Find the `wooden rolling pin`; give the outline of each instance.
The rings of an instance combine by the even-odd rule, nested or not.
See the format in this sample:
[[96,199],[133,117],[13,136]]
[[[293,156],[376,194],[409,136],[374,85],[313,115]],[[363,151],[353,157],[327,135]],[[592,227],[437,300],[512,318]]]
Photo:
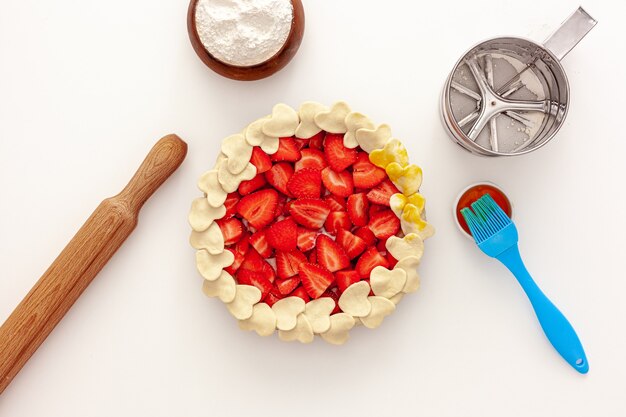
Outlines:
[[48,269],[0,328],[0,395],[18,372],[125,240],[136,226],[140,209],[146,201],[167,178],[179,167],[187,154],[187,144],[174,134],[163,137],[157,142],[126,187],[116,196],[106,199],[100,204]]

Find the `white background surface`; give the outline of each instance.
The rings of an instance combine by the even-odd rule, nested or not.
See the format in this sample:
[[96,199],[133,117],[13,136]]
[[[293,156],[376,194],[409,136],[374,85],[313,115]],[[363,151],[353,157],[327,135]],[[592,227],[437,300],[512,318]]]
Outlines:
[[[542,40],[577,7],[577,0],[432,2],[305,0],[306,28],[301,50],[289,66],[271,78],[253,83],[232,82],[211,72],[198,60],[189,43],[185,26],[187,3],[181,0],[36,1],[0,0],[0,322],[6,318],[102,199],[119,192],[157,138],[174,131],[188,141],[190,151],[185,163],[144,207],[136,230],[0,398],[0,415],[13,417],[145,415],[156,416],[340,415],[509,416],[625,416],[626,282],[624,274],[624,156],[626,149],[623,127],[625,3],[587,1],[586,8],[600,22],[563,62],[570,79],[572,98],[568,119],[556,139],[538,152],[515,159],[482,159],[463,151],[447,139],[438,119],[438,94],[455,60],[473,43],[491,36],[511,34]],[[221,303],[204,297],[188,239],[187,211],[198,192],[194,182],[215,158],[221,138],[239,130],[282,100],[293,106],[310,99],[329,104],[342,98],[377,121],[390,123],[426,174],[422,190],[428,199],[429,219],[439,231],[427,244],[420,292],[405,298],[394,315],[374,332],[359,327],[345,346],[287,344],[240,331]],[[515,206],[523,256],[538,282],[572,321],[585,346],[592,370],[582,377],[558,357],[544,337],[520,288],[503,267],[483,255],[456,231],[450,214],[453,197],[469,182],[489,178],[507,189]]]

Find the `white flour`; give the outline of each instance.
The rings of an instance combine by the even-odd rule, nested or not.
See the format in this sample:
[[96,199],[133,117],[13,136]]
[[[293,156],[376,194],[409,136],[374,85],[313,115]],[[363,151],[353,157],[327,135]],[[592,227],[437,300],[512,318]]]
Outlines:
[[197,31],[204,48],[215,58],[225,63],[236,66],[250,66],[262,63],[276,54],[283,46],[289,34],[291,28],[293,12],[293,7],[290,0],[199,0],[196,7],[195,20]]

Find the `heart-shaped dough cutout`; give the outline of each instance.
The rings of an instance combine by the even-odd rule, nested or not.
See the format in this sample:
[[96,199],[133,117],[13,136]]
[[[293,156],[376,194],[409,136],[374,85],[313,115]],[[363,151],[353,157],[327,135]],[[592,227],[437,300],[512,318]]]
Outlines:
[[227,168],[230,173],[235,175],[241,173],[247,166],[250,161],[252,153],[252,147],[245,139],[244,135],[240,134],[235,134],[227,137],[222,141],[221,149],[222,153],[228,157],[227,162]]
[[410,256],[421,259],[424,249],[424,244],[422,239],[416,234],[410,233],[401,238],[392,235],[387,241],[386,246],[387,249],[395,259],[400,260]]
[[219,166],[218,171],[218,179],[222,187],[227,193],[231,193],[236,191],[242,181],[250,180],[256,176],[256,167],[247,161],[245,169],[238,174],[234,174],[229,171],[227,163],[223,163]]
[[319,112],[314,118],[315,123],[322,129],[330,133],[339,134],[347,132],[347,127],[345,123],[346,116],[352,111],[346,102],[340,101],[335,103],[331,106],[330,110]]
[[322,129],[315,123],[314,118],[318,113],[328,111],[328,107],[316,102],[305,102],[300,107],[298,111],[300,122],[295,132],[295,136],[298,138],[306,139],[310,138],[320,132]]
[[356,139],[360,147],[369,154],[376,149],[382,149],[391,137],[391,129],[389,125],[385,124],[382,124],[374,129],[367,129],[361,128],[356,131]]
[[220,276],[223,269],[231,265],[234,261],[234,256],[232,252],[227,250],[219,254],[215,255],[211,254],[205,250],[198,250],[196,253],[196,262],[197,268],[204,279],[211,281],[216,281]]
[[224,251],[224,240],[222,232],[217,223],[213,222],[204,232],[198,232],[194,230],[192,232],[189,240],[192,247],[196,249],[206,249],[211,255],[216,255]]
[[338,303],[342,311],[355,317],[362,317],[368,315],[370,312],[371,306],[367,298],[370,292],[370,285],[364,281],[360,281],[349,286],[340,296]]
[[330,327],[330,315],[335,307],[335,301],[329,297],[323,297],[318,299],[310,301],[306,303],[305,314],[312,327],[314,333],[322,333],[327,331]]
[[405,294],[406,293],[401,292],[397,294],[389,299],[392,302],[397,306],[403,298]]
[[272,334],[276,327],[276,319],[275,314],[269,305],[265,303],[258,303],[253,306],[253,313],[248,319],[239,321],[239,327],[243,330],[254,331],[261,336],[268,336]]
[[278,138],[273,138],[264,134],[262,130],[264,123],[269,120],[270,116],[266,116],[255,121],[248,125],[244,131],[244,135],[246,140],[249,145],[254,146],[260,146],[265,140],[272,139],[276,139]]
[[389,270],[382,266],[377,266],[371,271],[370,278],[370,283],[372,290],[376,296],[382,296],[380,297],[390,298],[402,291],[405,285],[407,277],[403,269],[397,269]]
[[279,103],[273,107],[272,114],[269,120],[265,121],[263,125],[262,130],[265,135],[278,138],[279,137],[289,137],[294,135],[300,121],[297,112],[289,106],[285,104]]
[[198,188],[205,193],[209,205],[216,208],[224,204],[227,194],[223,189],[218,179],[218,170],[214,169],[204,173],[198,181]]
[[232,276],[227,271],[222,271],[219,278],[215,281],[203,280],[203,292],[209,297],[218,297],[223,303],[229,303],[234,300],[236,292],[236,283]]
[[298,297],[290,296],[277,301],[272,307],[273,310],[276,316],[276,326],[279,330],[288,331],[294,329],[297,324],[297,316],[305,311],[305,301]]
[[330,319],[331,324],[329,330],[328,330],[320,335],[326,342],[336,345],[340,345],[345,343],[349,337],[349,332],[355,325],[355,319],[351,315],[344,313],[338,313],[331,316]]
[[420,262],[420,259],[414,256],[407,256],[402,259],[394,266],[394,270],[398,269],[402,269],[406,274],[407,279],[404,286],[402,290],[403,293],[408,293],[415,292],[419,288],[420,282],[420,278],[418,273],[417,268]]
[[270,138],[266,140],[260,145],[260,146],[263,151],[269,155],[275,154],[277,151],[279,147],[279,138]]
[[422,182],[422,172],[421,168],[413,164],[403,167],[395,161],[386,166],[386,172],[391,180],[403,194],[409,196],[418,192]]
[[357,112],[352,112],[347,115],[345,119],[345,123],[347,130],[344,136],[344,146],[348,148],[355,148],[359,146],[359,145],[356,139],[356,131],[361,128],[368,129],[374,129],[375,126],[371,120],[366,116],[361,113]]
[[409,162],[408,152],[402,143],[397,139],[391,139],[386,143],[382,149],[376,149],[370,152],[369,158],[371,163],[385,170],[389,164],[394,162],[403,167],[407,166]]
[[219,207],[211,207],[205,197],[201,197],[193,200],[188,218],[189,223],[194,231],[201,232],[207,230],[214,220],[222,218],[226,213],[226,209],[223,205]]
[[372,329],[379,327],[382,323],[385,317],[391,314],[395,311],[395,304],[388,299],[380,296],[370,296],[368,299],[371,305],[371,311],[369,315],[360,318],[361,323],[366,327]]
[[278,331],[279,337],[281,340],[289,342],[290,341],[298,341],[302,343],[311,343],[314,339],[314,333],[311,325],[307,317],[303,314],[299,314],[297,317],[297,323],[295,327],[291,330],[287,331],[281,330]]
[[423,239],[422,232],[427,230],[428,223],[423,220],[420,214],[421,212],[419,208],[412,204],[408,203],[403,209],[402,215],[400,217],[402,230],[406,234],[414,233],[420,235]]
[[251,317],[253,313],[253,306],[260,301],[262,294],[260,290],[254,286],[246,285],[236,285],[236,293],[232,302],[225,304],[228,310],[237,320],[245,320]]

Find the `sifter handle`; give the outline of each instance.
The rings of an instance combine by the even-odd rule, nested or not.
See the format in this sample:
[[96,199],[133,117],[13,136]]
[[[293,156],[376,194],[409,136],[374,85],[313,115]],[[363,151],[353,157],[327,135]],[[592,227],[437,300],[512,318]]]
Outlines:
[[545,40],[543,44],[545,48],[551,51],[560,61],[576,46],[593,27],[597,24],[597,20],[593,18],[580,6],[575,12],[566,19],[556,31]]

